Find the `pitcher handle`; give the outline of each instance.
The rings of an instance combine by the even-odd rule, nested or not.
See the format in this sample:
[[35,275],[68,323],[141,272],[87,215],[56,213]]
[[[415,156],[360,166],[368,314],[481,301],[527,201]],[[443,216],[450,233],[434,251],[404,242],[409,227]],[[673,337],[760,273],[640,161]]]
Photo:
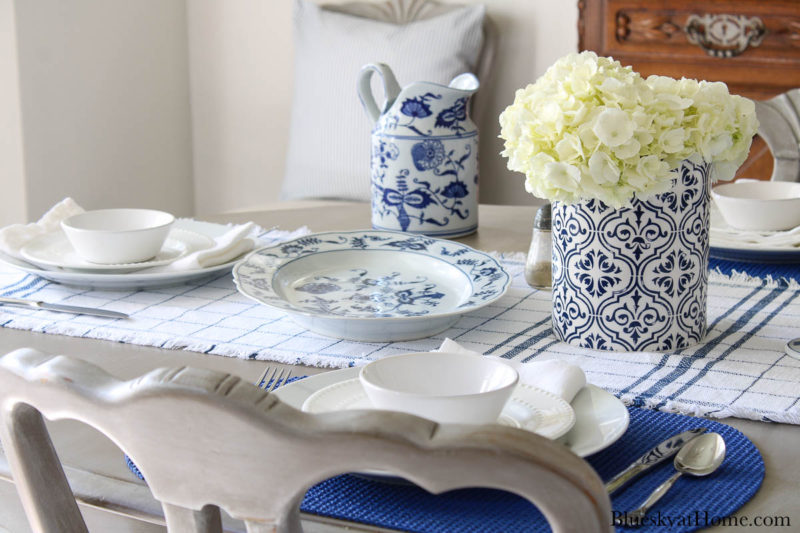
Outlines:
[[[381,115],[389,109],[400,93],[401,89],[391,69],[386,64],[380,63],[366,65],[360,70],[357,87],[360,100],[368,115],[373,122],[377,121]],[[373,73],[377,73],[382,79],[385,96],[385,101],[381,109],[378,107],[373,96],[370,81]]]

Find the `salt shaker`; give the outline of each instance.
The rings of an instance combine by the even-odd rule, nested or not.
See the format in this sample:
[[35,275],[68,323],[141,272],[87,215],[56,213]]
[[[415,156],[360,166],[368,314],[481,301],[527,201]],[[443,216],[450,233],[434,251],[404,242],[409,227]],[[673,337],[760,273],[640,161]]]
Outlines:
[[547,203],[538,209],[534,221],[531,244],[527,257],[525,268],[525,277],[528,284],[532,287],[540,289],[550,289],[552,284],[552,252],[551,229],[551,204]]

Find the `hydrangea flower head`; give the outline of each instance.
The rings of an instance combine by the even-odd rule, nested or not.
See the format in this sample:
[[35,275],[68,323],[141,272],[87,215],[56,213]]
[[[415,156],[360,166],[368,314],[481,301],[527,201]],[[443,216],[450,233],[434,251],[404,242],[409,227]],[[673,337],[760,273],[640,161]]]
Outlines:
[[526,190],[538,197],[570,203],[597,199],[613,207],[626,206],[634,196],[644,197],[666,190],[673,181],[672,171],[685,159],[696,156],[713,164],[713,178],[730,179],[746,157],[758,126],[753,101],[729,93],[725,83],[652,76],[645,79],[631,69],[610,58],[597,56],[594,52],[571,53],[556,62],[534,83],[516,92],[514,101],[500,116],[501,136],[506,145],[502,153],[508,160],[508,168],[526,174]]

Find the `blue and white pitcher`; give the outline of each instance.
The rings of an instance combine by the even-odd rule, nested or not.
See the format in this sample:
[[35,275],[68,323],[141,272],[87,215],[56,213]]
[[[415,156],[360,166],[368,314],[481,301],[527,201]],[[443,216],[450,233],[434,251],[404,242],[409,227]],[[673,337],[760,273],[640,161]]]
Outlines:
[[[386,64],[372,64],[364,66],[359,75],[358,92],[366,112],[373,121],[371,160],[372,228],[394,230],[440,237],[457,237],[475,232],[478,225],[478,131],[468,114],[469,99],[479,86],[477,78],[469,73],[458,75],[446,86],[429,82],[417,82],[401,89],[391,69]],[[369,82],[374,72],[382,78],[386,99],[381,109],[376,103]]]

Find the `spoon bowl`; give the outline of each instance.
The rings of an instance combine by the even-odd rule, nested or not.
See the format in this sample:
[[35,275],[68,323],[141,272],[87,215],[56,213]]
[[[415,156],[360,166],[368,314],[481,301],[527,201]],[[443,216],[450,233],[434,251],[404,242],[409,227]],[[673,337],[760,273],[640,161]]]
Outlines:
[[724,439],[717,433],[707,433],[694,438],[681,448],[674,460],[674,466],[679,472],[700,477],[709,475],[715,471],[721,464],[725,458],[726,450]]
[[716,471],[724,460],[726,451],[725,441],[719,433],[706,433],[693,438],[682,447],[675,457],[673,465],[677,471],[670,478],[655,489],[639,508],[633,511],[624,513],[622,517],[615,519],[615,524],[630,527],[636,527],[642,525],[645,516],[651,507],[657,503],[669,490],[683,473],[700,477],[709,475]]

